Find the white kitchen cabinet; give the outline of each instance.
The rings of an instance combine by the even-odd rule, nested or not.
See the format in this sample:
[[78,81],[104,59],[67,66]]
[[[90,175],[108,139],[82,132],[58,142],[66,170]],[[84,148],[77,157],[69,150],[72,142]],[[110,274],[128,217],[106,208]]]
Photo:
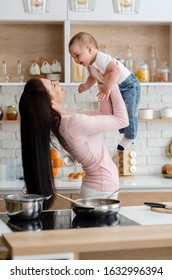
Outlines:
[[92,21],[96,22],[101,21],[111,22],[109,21],[118,22],[125,22],[123,23],[132,22],[148,22],[152,23],[159,22],[171,22],[172,20],[171,10],[172,8],[172,1],[170,0],[141,0],[140,8],[138,14],[127,15],[125,14],[118,14],[114,13],[113,8],[112,0],[96,0],[96,6],[95,11],[87,12],[88,13],[78,12],[73,12],[69,11],[68,15],[68,19],[74,21]]
[[63,21],[67,19],[67,0],[62,0],[64,1],[58,0],[51,0],[50,6],[49,13],[43,14],[33,14],[25,13],[23,7],[22,0],[0,0],[0,21],[17,22],[25,21],[30,22],[52,22]]

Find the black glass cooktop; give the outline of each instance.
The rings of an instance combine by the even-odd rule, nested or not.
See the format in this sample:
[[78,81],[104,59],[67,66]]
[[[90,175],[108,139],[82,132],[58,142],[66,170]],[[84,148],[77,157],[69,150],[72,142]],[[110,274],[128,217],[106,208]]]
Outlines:
[[102,218],[103,217],[89,217],[85,218],[81,217],[75,215],[73,211],[69,209],[64,210],[50,211],[43,211],[41,217],[37,219],[26,221],[17,220],[9,218],[7,214],[0,213],[0,219],[13,231],[32,231],[60,229],[80,228],[95,227],[107,227],[126,226],[137,225],[139,224],[130,219],[120,214],[107,216]]

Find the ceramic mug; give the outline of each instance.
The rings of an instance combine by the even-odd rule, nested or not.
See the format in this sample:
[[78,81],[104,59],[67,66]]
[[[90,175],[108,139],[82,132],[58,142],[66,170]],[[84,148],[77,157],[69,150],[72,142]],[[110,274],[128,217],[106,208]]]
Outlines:
[[40,74],[40,69],[39,65],[35,62],[33,63],[32,64],[30,68],[30,74],[33,75],[40,75],[41,73]]
[[46,61],[45,60],[42,64],[41,68],[41,72],[44,74],[50,74],[51,72],[50,64]]
[[51,65],[50,67],[53,74],[54,73],[58,73],[62,71],[60,62],[59,62],[56,60],[54,60]]

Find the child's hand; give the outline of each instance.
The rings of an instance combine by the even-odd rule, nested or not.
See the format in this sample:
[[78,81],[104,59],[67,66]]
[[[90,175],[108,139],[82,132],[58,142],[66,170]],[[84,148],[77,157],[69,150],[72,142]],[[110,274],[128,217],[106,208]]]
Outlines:
[[81,93],[89,89],[88,88],[88,87],[86,83],[83,83],[79,85],[78,88],[78,92]]

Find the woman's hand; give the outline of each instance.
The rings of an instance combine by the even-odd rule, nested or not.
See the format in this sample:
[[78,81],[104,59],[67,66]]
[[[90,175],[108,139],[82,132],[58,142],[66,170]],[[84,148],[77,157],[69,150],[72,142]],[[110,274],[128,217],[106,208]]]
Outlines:
[[104,100],[104,99],[108,100],[111,90],[112,89],[107,89],[105,85],[101,85],[103,86],[99,87],[99,94],[98,92],[97,96],[99,100]]

